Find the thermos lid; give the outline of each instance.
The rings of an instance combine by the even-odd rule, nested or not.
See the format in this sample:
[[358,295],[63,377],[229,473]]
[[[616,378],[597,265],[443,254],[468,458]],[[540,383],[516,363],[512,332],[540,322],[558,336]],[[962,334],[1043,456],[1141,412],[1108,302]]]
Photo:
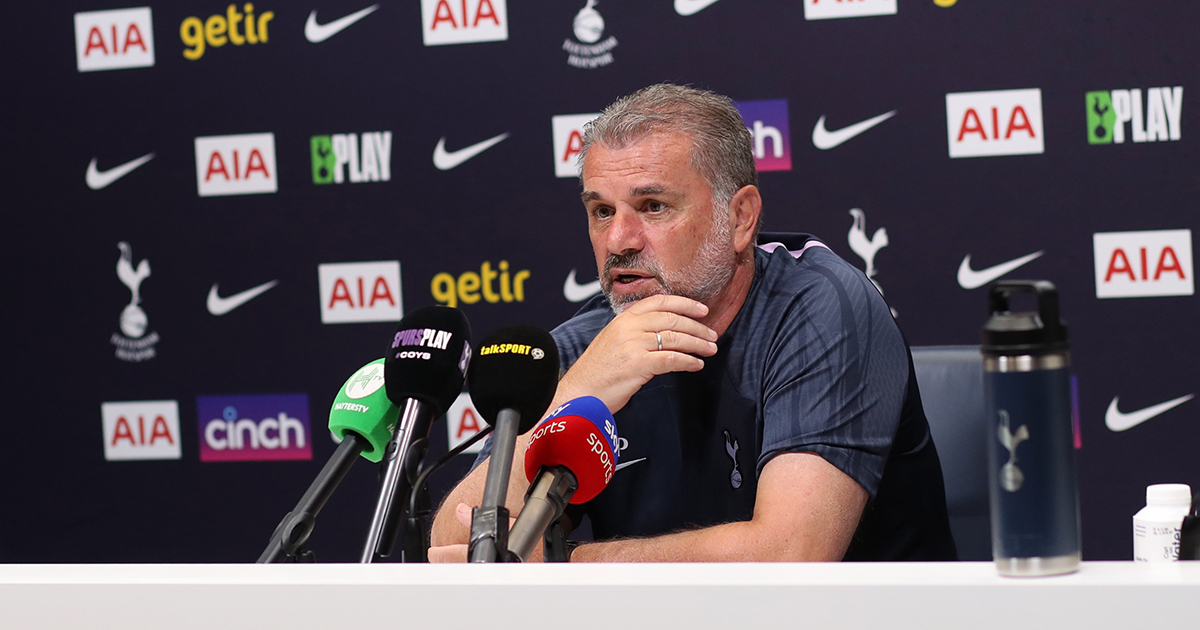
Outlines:
[[[1035,355],[1064,352],[1068,349],[1066,324],[1060,319],[1057,291],[1051,282],[1043,280],[1008,280],[993,285],[989,291],[989,318],[982,332],[982,350],[983,354],[1000,355],[1026,354]],[[1033,293],[1037,301],[1037,312],[1009,312],[1009,296],[1015,293]]]
[[1147,487],[1146,498],[1147,505],[1165,505],[1190,507],[1192,498],[1190,487],[1186,484],[1155,484]]

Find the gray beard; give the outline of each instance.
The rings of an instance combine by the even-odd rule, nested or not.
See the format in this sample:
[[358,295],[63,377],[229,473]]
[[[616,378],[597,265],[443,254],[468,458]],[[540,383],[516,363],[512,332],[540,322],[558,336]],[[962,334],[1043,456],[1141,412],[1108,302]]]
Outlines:
[[[614,312],[618,315],[636,301],[658,294],[683,296],[705,304],[727,286],[736,271],[736,257],[733,252],[732,234],[726,217],[722,217],[702,245],[693,262],[684,269],[667,274],[654,256],[643,251],[627,254],[609,254],[601,278],[602,289]],[[631,294],[615,295],[612,290],[614,282],[610,274],[612,268],[625,268],[638,269],[651,275],[659,281],[660,286]]]

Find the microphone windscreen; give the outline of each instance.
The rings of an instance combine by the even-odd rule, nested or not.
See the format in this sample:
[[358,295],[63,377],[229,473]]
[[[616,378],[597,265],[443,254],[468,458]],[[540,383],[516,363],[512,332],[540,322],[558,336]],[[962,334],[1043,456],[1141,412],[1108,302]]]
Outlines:
[[469,369],[468,380],[471,399],[481,416],[493,426],[501,409],[515,409],[520,415],[520,433],[526,433],[540,419],[553,399],[557,386],[559,371],[559,357],[557,345],[549,333],[539,328],[528,326],[512,326],[497,330],[482,341]]
[[403,405],[407,399],[416,399],[432,406],[437,417],[444,413],[462,391],[468,364],[471,360],[470,327],[464,314],[457,309],[436,306],[418,309],[403,318],[397,327],[385,356],[385,383],[387,396],[395,405]]
[[573,504],[586,503],[600,493],[612,479],[619,455],[617,434],[614,420],[606,405],[596,397],[586,396],[571,400],[558,408],[535,428],[525,455],[525,468],[527,479],[532,482],[541,466],[564,466],[574,473],[578,482],[578,488],[569,501]]
[[385,389],[385,368],[383,359],[379,359],[362,367],[351,376],[337,393],[329,417],[329,426],[332,433],[340,439],[346,439],[346,432],[354,432],[366,439],[370,446],[360,454],[371,462],[380,462],[396,425],[399,408],[388,399]]

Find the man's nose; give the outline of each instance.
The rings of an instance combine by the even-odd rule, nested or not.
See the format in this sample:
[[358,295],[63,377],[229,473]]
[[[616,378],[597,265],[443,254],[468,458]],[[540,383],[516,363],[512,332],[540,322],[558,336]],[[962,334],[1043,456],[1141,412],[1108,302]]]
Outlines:
[[636,213],[630,209],[626,210],[618,209],[614,215],[607,234],[607,246],[610,253],[619,254],[642,250],[644,246],[644,233],[642,223]]

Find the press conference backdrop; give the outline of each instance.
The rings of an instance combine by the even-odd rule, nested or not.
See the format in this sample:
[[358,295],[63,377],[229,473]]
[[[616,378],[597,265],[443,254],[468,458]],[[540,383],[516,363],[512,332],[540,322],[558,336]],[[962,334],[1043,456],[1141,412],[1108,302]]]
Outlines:
[[[909,0],[431,0],[289,3],[190,0],[150,4],[92,1],[8,6],[4,23],[4,320],[7,339],[0,560],[10,562],[251,562],[335,448],[325,423],[336,390],[358,367],[379,356],[403,312],[434,303],[463,308],[478,338],[504,323],[556,326],[597,289],[575,167],[581,124],[618,96],[659,81],[687,83],[732,96],[754,134],[768,230],[813,232],[878,283],[911,344],[974,344],[986,315],[985,285],[998,278],[1042,277],[1058,284],[1073,346],[1085,559],[1130,559],[1130,521],[1151,482],[1200,483],[1195,454],[1200,437],[1192,232],[1199,218],[1196,87],[1200,12],[1192,2]],[[318,519],[311,543],[319,561],[356,561],[373,509],[378,467],[360,460]],[[435,456],[482,424],[464,402],[432,430]],[[461,456],[433,481],[435,499],[468,468],[472,456]]]

